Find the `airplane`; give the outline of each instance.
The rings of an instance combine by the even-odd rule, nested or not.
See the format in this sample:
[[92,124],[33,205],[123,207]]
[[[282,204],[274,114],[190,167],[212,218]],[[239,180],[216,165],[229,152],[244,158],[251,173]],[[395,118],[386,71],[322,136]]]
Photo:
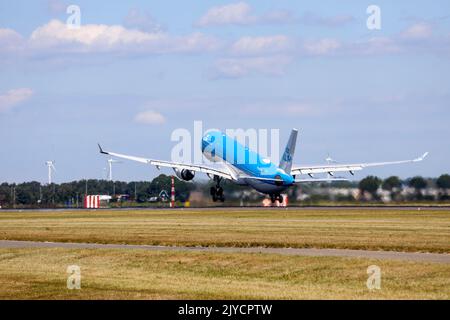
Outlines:
[[[201,149],[204,156],[212,162],[221,162],[222,166],[218,167],[209,165],[181,163],[139,157],[106,151],[98,144],[100,153],[155,166],[158,170],[162,167],[168,167],[173,169],[179,180],[190,181],[195,177],[196,172],[204,173],[217,184],[211,188],[210,193],[214,202],[219,201],[223,202],[225,199],[221,185],[222,180],[226,179],[243,186],[249,186],[261,193],[269,195],[273,204],[277,201],[283,202],[282,192],[293,185],[301,183],[332,181],[348,181],[348,179],[334,176],[336,172],[347,172],[353,175],[358,171],[368,167],[372,167],[388,165],[420,162],[426,158],[428,151],[420,157],[410,160],[383,162],[345,164],[329,163],[325,165],[303,166],[295,166],[292,162],[295,151],[298,129],[292,129],[290,136],[278,166],[269,159],[264,157],[240,143],[236,140],[219,131],[207,131],[201,141]],[[316,178],[314,174],[327,174],[328,178]]]

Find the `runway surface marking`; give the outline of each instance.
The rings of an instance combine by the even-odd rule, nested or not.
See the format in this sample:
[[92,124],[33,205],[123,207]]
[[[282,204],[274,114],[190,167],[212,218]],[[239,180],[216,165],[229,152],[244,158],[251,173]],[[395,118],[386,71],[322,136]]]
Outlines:
[[288,255],[311,256],[345,257],[358,258],[386,259],[414,261],[419,262],[450,263],[450,254],[425,253],[413,252],[377,251],[342,249],[328,249],[306,248],[276,248],[254,247],[247,248],[233,247],[202,247],[166,246],[144,245],[110,244],[79,243],[46,242],[24,241],[0,240],[0,249],[11,248],[58,248],[81,249],[140,249],[160,251],[175,251],[198,252],[212,252],[235,253],[259,253]]

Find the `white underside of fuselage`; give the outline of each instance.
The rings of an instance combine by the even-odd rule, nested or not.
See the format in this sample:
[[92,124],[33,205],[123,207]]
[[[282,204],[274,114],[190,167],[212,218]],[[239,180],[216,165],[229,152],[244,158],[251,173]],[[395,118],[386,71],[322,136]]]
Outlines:
[[288,188],[288,186],[277,186],[273,184],[269,183],[265,181],[254,179],[247,179],[237,178],[240,176],[247,175],[249,174],[234,166],[230,163],[226,162],[222,160],[223,163],[233,177],[237,177],[236,178],[233,182],[241,186],[249,186],[259,192],[266,194],[278,194],[282,192]]
[[235,179],[231,180],[238,185],[245,186],[249,186],[261,193],[266,194],[279,194],[288,188],[288,186],[277,186],[273,184],[269,183],[265,181],[255,179],[239,178],[239,176],[248,176],[248,173],[241,170],[232,164],[227,162],[222,159],[217,157],[211,157],[210,153],[209,155],[205,153],[205,155],[210,161],[218,163],[219,162],[223,164],[227,168],[230,173]]
[[252,179],[244,179],[247,180],[247,184],[259,192],[266,194],[278,194],[282,192],[288,188],[288,186],[277,186],[260,180]]

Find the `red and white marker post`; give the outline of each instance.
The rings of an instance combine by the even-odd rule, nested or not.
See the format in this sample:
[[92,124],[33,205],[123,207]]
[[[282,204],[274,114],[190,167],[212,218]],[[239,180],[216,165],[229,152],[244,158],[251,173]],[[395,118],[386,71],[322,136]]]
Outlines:
[[174,176],[171,176],[171,198],[170,207],[173,208],[174,208],[175,202],[175,189],[174,180]]

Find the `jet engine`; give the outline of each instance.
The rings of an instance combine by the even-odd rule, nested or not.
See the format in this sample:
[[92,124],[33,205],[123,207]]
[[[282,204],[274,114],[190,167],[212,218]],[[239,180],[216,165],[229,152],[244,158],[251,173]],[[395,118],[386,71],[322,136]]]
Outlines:
[[189,181],[193,179],[195,175],[195,171],[193,171],[185,169],[175,169],[176,176],[180,179],[185,181]]

